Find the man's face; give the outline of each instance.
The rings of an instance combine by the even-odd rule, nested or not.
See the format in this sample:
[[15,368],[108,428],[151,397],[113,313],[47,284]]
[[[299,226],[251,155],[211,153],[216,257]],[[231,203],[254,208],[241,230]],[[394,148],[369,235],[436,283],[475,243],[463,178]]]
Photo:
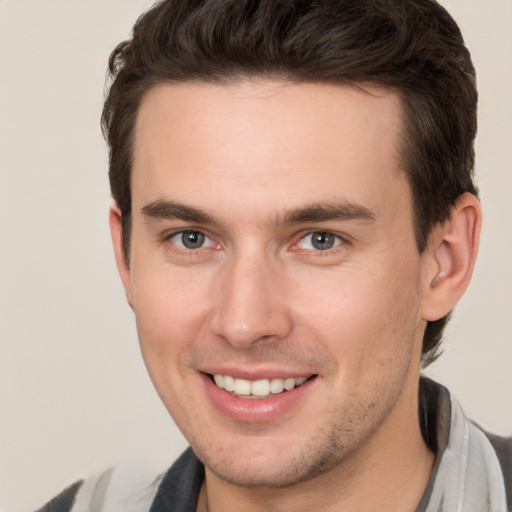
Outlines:
[[158,86],[144,97],[137,120],[132,181],[132,220],[130,269],[125,269],[124,284],[135,315],[143,356],[154,385],[171,415],[207,468],[227,480],[242,485],[284,486],[304,480],[346,461],[372,457],[417,422],[416,392],[424,326],[421,311],[425,283],[423,258],[419,256],[414,237],[409,186],[400,167],[400,116],[397,96],[380,90],[313,84],[294,84],[256,80],[227,85],[191,83]]

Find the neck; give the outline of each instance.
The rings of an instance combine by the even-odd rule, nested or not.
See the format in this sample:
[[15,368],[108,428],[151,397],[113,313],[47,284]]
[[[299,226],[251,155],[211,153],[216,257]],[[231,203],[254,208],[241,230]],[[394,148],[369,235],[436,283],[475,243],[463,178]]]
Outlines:
[[392,412],[380,427],[358,450],[339,462],[336,466],[316,477],[285,488],[256,488],[238,487],[224,481],[207,469],[205,481],[199,497],[198,512],[261,512],[271,510],[277,512],[304,512],[312,510],[323,512],[346,510],[357,512],[372,510],[400,512],[415,510],[422,497],[428,482],[434,459],[434,455],[426,446],[421,435],[418,418],[418,391],[416,382],[415,389],[404,389],[402,395]]

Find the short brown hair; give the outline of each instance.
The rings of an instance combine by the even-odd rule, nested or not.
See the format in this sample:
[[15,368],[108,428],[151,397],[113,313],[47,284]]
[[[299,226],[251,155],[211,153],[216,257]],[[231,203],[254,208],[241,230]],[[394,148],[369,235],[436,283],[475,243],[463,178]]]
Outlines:
[[[135,125],[139,104],[145,93],[158,84],[196,80],[220,83],[250,76],[288,79],[297,82],[323,82],[358,85],[370,83],[394,90],[401,98],[403,117],[403,159],[412,194],[416,242],[421,253],[424,249],[433,226],[449,218],[451,206],[464,191],[476,194],[473,177],[477,95],[474,68],[459,29],[452,17],[435,0],[164,0],[158,2],[136,21],[131,39],[120,43],[111,54],[109,62],[110,86],[102,114],[102,127],[110,149],[109,178],[113,197],[121,211],[123,230],[123,248],[128,262],[131,219],[131,194],[130,181]],[[448,320],[447,316],[427,324],[423,342],[423,364],[427,365],[437,357],[444,327]]]

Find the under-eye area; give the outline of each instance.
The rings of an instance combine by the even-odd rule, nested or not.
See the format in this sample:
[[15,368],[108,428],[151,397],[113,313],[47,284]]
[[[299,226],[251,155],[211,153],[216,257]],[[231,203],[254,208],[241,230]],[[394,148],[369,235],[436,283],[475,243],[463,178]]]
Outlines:
[[315,375],[297,377],[261,379],[252,381],[233,377],[229,375],[216,374],[212,375],[208,374],[211,380],[220,388],[235,396],[252,399],[265,398],[277,395],[294,389],[302,385],[308,381],[316,377]]

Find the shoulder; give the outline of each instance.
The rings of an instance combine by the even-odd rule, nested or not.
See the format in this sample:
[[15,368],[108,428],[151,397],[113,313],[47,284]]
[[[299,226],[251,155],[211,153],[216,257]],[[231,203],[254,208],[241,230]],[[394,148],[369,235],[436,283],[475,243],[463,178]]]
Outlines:
[[70,512],[75,502],[75,499],[78,492],[84,481],[80,480],[75,483],[64,490],[57,496],[36,512]]
[[83,512],[91,510],[133,512],[182,512],[195,510],[198,496],[204,477],[204,467],[189,447],[166,472],[161,472],[143,464],[116,466],[77,482],[67,488],[36,512]]
[[433,447],[436,459],[429,484],[428,505],[434,502],[438,505],[443,502],[447,510],[457,509],[460,498],[472,503],[474,510],[512,511],[512,438],[501,437],[488,432],[478,424],[468,419],[458,402],[448,390],[439,384],[426,378],[422,378],[420,384],[420,424],[425,441],[429,447]]
[[494,449],[498,458],[503,474],[507,498],[507,502],[508,510],[512,511],[512,437],[502,437],[492,433],[490,433],[479,427],[484,433],[490,442]]
[[135,465],[120,465],[108,469],[78,481],[63,491],[36,512],[82,512],[94,510],[110,511],[119,510],[126,512],[144,512],[148,511],[158,488],[162,475],[148,472],[146,468],[142,468]]
[[502,437],[492,433],[487,432],[481,428],[491,443],[496,452],[501,466],[504,473],[512,477],[512,437]]
[[198,460],[190,446],[176,461],[163,476],[151,508],[151,512],[192,512],[196,510],[198,497],[204,478],[204,465]]

